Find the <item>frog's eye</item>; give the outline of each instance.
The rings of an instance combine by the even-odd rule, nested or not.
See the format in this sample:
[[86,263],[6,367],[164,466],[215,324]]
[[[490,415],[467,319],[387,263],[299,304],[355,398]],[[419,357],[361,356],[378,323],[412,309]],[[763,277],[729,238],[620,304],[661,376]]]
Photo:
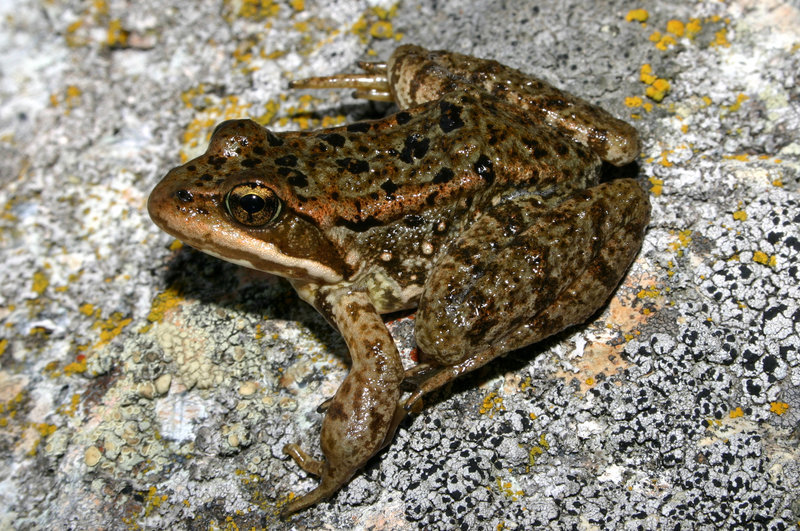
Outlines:
[[239,223],[250,226],[261,226],[273,221],[280,215],[282,208],[282,202],[273,191],[260,183],[246,183],[234,187],[227,195],[225,199],[225,205],[228,212]]

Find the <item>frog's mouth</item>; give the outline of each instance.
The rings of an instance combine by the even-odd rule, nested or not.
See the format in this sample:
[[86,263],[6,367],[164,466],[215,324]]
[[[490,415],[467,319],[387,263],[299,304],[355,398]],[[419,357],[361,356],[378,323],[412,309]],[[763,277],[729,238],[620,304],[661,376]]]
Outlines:
[[[185,185],[179,174],[182,168],[175,168],[151,191],[147,206],[150,217],[158,227],[186,244],[212,256],[246,267],[292,279],[305,280],[326,283],[336,283],[344,280],[337,253],[331,253],[324,248],[330,245],[317,231],[305,226],[298,220],[290,220],[270,230],[245,228],[233,222],[224,214],[223,199],[218,191],[212,192],[199,191]],[[301,247],[291,245],[296,241],[303,242]]]

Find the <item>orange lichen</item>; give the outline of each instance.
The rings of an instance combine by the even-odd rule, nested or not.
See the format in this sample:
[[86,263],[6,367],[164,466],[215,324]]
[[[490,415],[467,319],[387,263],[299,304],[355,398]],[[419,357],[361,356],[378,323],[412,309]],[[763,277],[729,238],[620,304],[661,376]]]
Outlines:
[[626,14],[625,19],[628,22],[636,21],[639,22],[644,23],[649,19],[649,14],[647,10],[643,9],[633,9]]

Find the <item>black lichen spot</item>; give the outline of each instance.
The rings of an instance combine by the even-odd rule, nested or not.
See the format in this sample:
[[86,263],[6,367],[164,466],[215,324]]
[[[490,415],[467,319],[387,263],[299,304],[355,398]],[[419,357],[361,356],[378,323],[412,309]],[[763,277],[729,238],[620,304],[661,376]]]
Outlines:
[[180,189],[175,192],[177,199],[182,202],[187,203],[193,201],[193,197],[192,193],[188,190]]
[[439,126],[444,133],[448,133],[465,125],[460,115],[462,108],[445,101],[440,101],[440,112],[441,114],[439,122]]
[[443,184],[449,182],[454,176],[454,172],[450,168],[444,167],[437,172],[432,181],[435,184]]
[[346,141],[345,136],[335,133],[328,134],[321,135],[321,139],[329,144],[334,147],[343,147]]
[[356,122],[358,123],[351,124],[346,127],[347,132],[362,133],[367,132],[371,129],[371,124],[367,122]]
[[369,165],[367,161],[363,160],[359,160],[348,157],[340,159],[338,159],[335,162],[339,167],[348,171],[355,174],[363,173],[369,171]]
[[414,158],[421,159],[428,151],[431,140],[418,133],[413,133],[405,139],[404,147],[399,156],[400,160],[407,163],[412,163]]
[[271,132],[267,131],[267,140],[269,145],[275,147],[283,145],[283,141],[282,139]]
[[240,163],[242,167],[251,168],[257,166],[261,161],[260,159],[254,158],[247,158],[243,160]]
[[397,191],[398,187],[390,178],[380,185],[380,186],[386,193],[387,198],[393,195]]
[[491,161],[487,156],[482,154],[478,159],[474,165],[473,168],[478,175],[488,184],[492,184],[495,178],[495,174],[493,169],[493,165]]
[[293,167],[297,165],[297,156],[290,154],[282,157],[277,158],[273,161],[279,166]]
[[396,120],[399,125],[402,125],[406,123],[411,120],[412,117],[410,113],[403,111],[396,114],[395,117]]

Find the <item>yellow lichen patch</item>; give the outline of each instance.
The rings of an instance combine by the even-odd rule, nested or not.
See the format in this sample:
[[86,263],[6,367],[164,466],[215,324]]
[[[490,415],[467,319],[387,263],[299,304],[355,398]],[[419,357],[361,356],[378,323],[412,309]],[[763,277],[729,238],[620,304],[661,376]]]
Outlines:
[[648,298],[654,298],[660,296],[660,290],[654,286],[640,290],[637,294],[637,298],[641,299]]
[[644,23],[649,19],[649,14],[647,10],[643,9],[633,9],[628,12],[625,16],[625,20],[628,22],[636,21],[639,22]]
[[677,42],[673,35],[665,34],[657,41],[655,46],[660,50],[664,51],[677,44]]
[[104,346],[121,333],[123,328],[132,322],[132,318],[126,317],[125,318],[121,312],[113,312],[107,319],[97,321],[92,327],[100,330],[100,341],[94,345],[94,348],[99,348]]
[[370,35],[375,38],[380,39],[387,39],[393,37],[393,28],[391,22],[380,20],[373,23],[370,28]]
[[46,274],[40,271],[36,271],[33,275],[32,282],[32,290],[38,295],[42,295],[47,288],[49,284],[49,280]]
[[182,248],[183,247],[183,243],[179,240],[176,239],[172,241],[168,247],[170,251],[174,252]]
[[87,368],[86,363],[86,359],[81,355],[81,359],[70,363],[64,366],[63,370],[64,376],[70,376],[76,374],[81,374],[85,372]]
[[514,490],[514,485],[510,482],[504,481],[500,478],[496,478],[496,483],[499,491],[510,498],[515,501],[520,497],[524,495],[524,491],[518,489]]
[[661,102],[666,95],[671,89],[670,83],[666,80],[662,78],[657,78],[653,83],[653,84],[647,87],[645,93],[647,97],[657,102]]
[[145,516],[149,516],[165,502],[167,501],[168,497],[167,495],[158,495],[157,490],[155,486],[151,486],[145,496]]
[[770,402],[770,411],[775,414],[780,416],[784,414],[788,411],[790,407],[788,403],[782,402]]
[[[692,233],[691,229],[687,229],[677,233],[677,240],[670,243],[669,248],[674,251],[676,251],[679,256],[683,254],[683,248],[687,247],[692,241],[691,235]],[[670,231],[671,235],[676,235],[675,231]]]
[[679,20],[673,19],[667,22],[666,28],[667,32],[668,32],[678,37],[684,36],[685,30],[685,26],[683,22]]
[[644,63],[640,68],[640,81],[648,85],[653,83],[657,79],[655,75],[652,74],[652,66],[648,63]]
[[715,32],[715,38],[710,44],[710,46],[715,47],[715,46],[720,47],[730,47],[731,44],[727,37],[727,28],[722,28]]
[[390,19],[394,17],[396,13],[398,5],[394,4],[390,9],[386,9],[379,6],[369,8],[350,28],[351,33],[358,35],[362,43],[367,43],[371,38],[378,39],[388,39],[396,36],[391,23]]
[[672,153],[672,151],[670,150],[663,150],[661,153],[660,157],[659,164],[665,167],[669,167],[673,166],[673,163],[668,160],[668,155]]
[[114,19],[109,22],[106,39],[106,45],[113,48],[123,47],[127,46],[130,32],[122,27],[122,22],[118,19]]
[[738,418],[743,416],[744,415],[743,411],[741,407],[734,408],[736,409],[731,410],[729,414],[730,418]]
[[734,220],[740,221],[744,221],[747,220],[747,215],[746,211],[742,210],[738,210],[732,213],[732,215]]
[[503,401],[502,397],[499,397],[496,392],[492,392],[485,397],[482,405],[480,409],[479,408],[479,413],[483,414],[487,414],[491,417],[495,416],[494,415],[495,411],[505,411],[505,406],[503,405]]
[[99,315],[99,309],[96,309],[95,306],[89,303],[84,303],[78,308],[78,312],[88,317],[94,315]]
[[773,267],[777,265],[776,255],[769,256],[765,253],[761,251],[755,251],[753,254],[753,260],[754,262]]
[[271,0],[239,0],[235,2],[231,0],[225,0],[226,9],[224,10],[228,13],[234,12],[232,7],[238,4],[238,11],[235,11],[236,15],[245,18],[260,20],[267,18],[276,16],[280,10],[280,4]]
[[4,339],[6,338],[0,340],[0,356],[2,356],[5,352],[8,346],[8,339]]
[[741,93],[737,95],[735,103],[727,107],[728,110],[732,112],[738,111],[740,109],[743,102],[750,98],[745,94]]
[[305,8],[304,0],[289,0],[290,5],[294,10],[299,12],[304,10]]
[[638,96],[635,96],[631,97],[626,97],[624,102],[626,106],[633,108],[637,108],[641,106],[643,102],[642,98]]
[[690,18],[689,22],[686,25],[686,36],[690,39],[694,39],[698,33],[699,34],[702,29],[702,25],[699,19],[695,18]]
[[[152,323],[161,321],[166,313],[176,307],[184,300],[182,289],[176,285],[170,285],[165,291],[158,294],[152,302],[150,311],[146,319]],[[140,332],[145,331],[140,329]]]

